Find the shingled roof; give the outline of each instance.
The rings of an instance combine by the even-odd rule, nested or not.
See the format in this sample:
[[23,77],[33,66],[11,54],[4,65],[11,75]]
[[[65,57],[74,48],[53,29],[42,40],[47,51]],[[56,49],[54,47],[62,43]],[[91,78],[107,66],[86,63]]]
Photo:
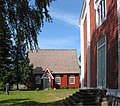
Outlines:
[[34,73],[43,73],[43,71],[47,68],[51,71],[53,72],[51,73],[62,73],[60,74],[65,73],[80,73],[79,64],[78,66],[78,61],[76,53],[76,50],[52,50],[47,49],[45,50],[37,50],[29,51],[29,54],[30,64],[33,64],[34,68]]

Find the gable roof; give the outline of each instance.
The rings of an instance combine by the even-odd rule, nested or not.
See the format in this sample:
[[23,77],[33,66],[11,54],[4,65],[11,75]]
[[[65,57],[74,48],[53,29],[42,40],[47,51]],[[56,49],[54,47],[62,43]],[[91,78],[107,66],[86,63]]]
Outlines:
[[45,69],[43,76],[42,74],[42,79],[47,76],[47,77],[51,77],[53,80],[54,78],[49,70],[50,69]]
[[76,54],[76,50],[55,50],[47,49],[43,49],[41,50],[37,50],[29,51],[28,55],[30,60],[30,64],[33,64],[34,72],[37,73],[37,72],[39,73],[43,73],[43,71],[47,68],[51,71],[53,72],[51,73],[80,73],[78,62],[77,56]]

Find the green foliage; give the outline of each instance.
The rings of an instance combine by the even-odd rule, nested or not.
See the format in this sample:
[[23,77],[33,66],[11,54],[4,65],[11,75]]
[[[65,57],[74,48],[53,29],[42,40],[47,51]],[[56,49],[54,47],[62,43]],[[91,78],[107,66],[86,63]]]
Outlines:
[[[37,38],[37,34],[41,31],[44,24],[44,21],[51,22],[52,22],[52,19],[50,15],[49,14],[48,8],[53,0],[34,0],[34,4],[32,5],[30,2],[32,1],[33,3],[33,0],[10,0],[4,1],[6,0],[1,0],[0,3],[0,7],[2,7],[2,9],[0,9],[0,13],[5,15],[4,16],[8,18],[5,18],[5,19],[8,25],[11,30],[11,34],[15,39],[19,39],[20,41],[24,41],[27,45],[28,47],[29,45],[32,50],[34,46],[36,49],[38,45]],[[0,16],[0,20],[1,22],[1,18]]]
[[65,86],[65,87],[60,88],[62,89],[75,89],[75,87],[74,87]]
[[79,57],[79,62],[81,62],[81,54]]
[[21,83],[25,83],[28,81],[29,81],[32,71],[32,67],[33,66],[29,65],[29,60],[27,54],[27,50],[28,48],[35,49],[33,48],[38,48],[37,35],[42,29],[44,24],[44,21],[51,22],[52,22],[52,19],[50,15],[49,14],[48,8],[53,0],[34,0],[34,4],[32,5],[29,3],[33,0],[0,0],[0,80],[3,84],[4,86],[7,82],[8,83],[11,85],[14,83]]
[[6,83],[11,83],[10,80],[12,76],[12,59],[11,55],[12,47],[12,42],[10,32],[10,30],[8,26],[6,20],[5,22],[5,17],[2,13],[1,15],[2,19],[0,21],[0,82],[2,82],[4,86]]
[[81,64],[80,66],[81,60],[81,54],[78,58],[79,62],[79,68],[81,71]]
[[16,41],[15,43],[16,45],[14,47],[14,52],[13,53],[14,57],[13,61],[14,59],[14,74],[15,72],[14,82],[17,83],[17,89],[19,89],[18,86],[19,83],[25,84],[30,81],[30,78],[31,74],[30,76],[32,69],[32,65],[30,65],[28,57],[28,51],[27,53],[25,44],[19,41]]
[[4,91],[2,90],[4,89],[3,82],[0,82],[0,91]]

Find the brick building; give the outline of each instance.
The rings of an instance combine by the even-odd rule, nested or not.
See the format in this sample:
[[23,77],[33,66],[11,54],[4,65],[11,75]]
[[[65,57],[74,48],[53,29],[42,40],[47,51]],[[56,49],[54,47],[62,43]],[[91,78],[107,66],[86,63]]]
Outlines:
[[107,93],[114,96],[120,96],[120,91],[119,93],[120,87],[120,0],[84,0],[82,10],[79,21],[80,26],[81,40],[81,87],[84,88],[84,87],[91,88],[102,88],[107,89]]

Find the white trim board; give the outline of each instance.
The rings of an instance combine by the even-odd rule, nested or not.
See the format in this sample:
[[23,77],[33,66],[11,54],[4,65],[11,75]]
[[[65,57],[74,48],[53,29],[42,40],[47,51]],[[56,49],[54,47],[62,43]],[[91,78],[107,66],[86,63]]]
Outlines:
[[80,32],[81,46],[81,78],[80,76],[81,84],[81,88],[85,87],[84,86],[84,31],[83,26],[83,22],[82,20],[80,28]]
[[87,1],[87,86],[89,89],[90,85],[90,10],[89,1]]
[[84,63],[85,65],[84,60],[84,25],[83,27],[85,19],[87,13],[87,27],[86,25],[87,29],[87,50],[88,48],[87,57],[87,65],[88,63],[87,68],[87,87],[90,87],[90,10],[89,6],[90,0],[85,0],[83,6],[79,22],[80,26],[80,31],[81,45],[81,88],[84,88]]

